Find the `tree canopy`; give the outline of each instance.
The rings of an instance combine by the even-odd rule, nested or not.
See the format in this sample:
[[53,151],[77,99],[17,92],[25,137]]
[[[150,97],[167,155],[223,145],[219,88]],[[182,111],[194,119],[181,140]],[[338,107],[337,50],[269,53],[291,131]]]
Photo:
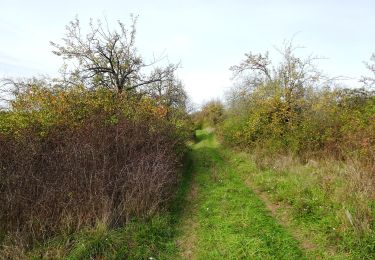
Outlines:
[[78,18],[70,22],[66,27],[66,33],[61,44],[53,42],[50,43],[54,48],[53,53],[71,63],[65,64],[63,72],[65,83],[72,84],[81,84],[92,87],[102,86],[115,89],[120,93],[124,91],[132,91],[148,85],[166,80],[174,73],[178,66],[173,64],[169,64],[163,67],[155,66],[161,61],[155,59],[149,63],[145,62],[144,58],[138,53],[135,45],[136,31],[136,24],[137,18],[132,17],[132,23],[129,29],[120,21],[118,21],[119,30],[110,30],[107,21],[103,22],[99,20],[96,22],[90,19],[89,28],[89,32],[86,34],[82,33],[82,28]]

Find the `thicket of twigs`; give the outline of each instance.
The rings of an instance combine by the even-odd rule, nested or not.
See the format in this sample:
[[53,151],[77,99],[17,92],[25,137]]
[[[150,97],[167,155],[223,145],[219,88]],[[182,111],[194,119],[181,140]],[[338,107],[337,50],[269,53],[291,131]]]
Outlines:
[[150,98],[134,99],[116,95],[108,90],[89,91],[84,89],[52,90],[34,85],[32,91],[27,91],[12,102],[13,110],[3,111],[0,115],[1,128],[0,135],[0,227],[3,238],[14,241],[9,243],[24,247],[58,234],[64,234],[76,231],[83,227],[90,227],[99,222],[112,226],[122,225],[134,217],[143,217],[148,216],[163,208],[173,196],[178,179],[181,160],[189,132],[183,112],[160,105]]

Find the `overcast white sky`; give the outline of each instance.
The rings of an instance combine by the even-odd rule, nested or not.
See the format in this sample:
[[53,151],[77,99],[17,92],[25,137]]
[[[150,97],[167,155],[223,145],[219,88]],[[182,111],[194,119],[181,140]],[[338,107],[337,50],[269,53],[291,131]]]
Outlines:
[[211,98],[220,97],[231,84],[229,67],[240,62],[244,58],[243,54],[250,51],[255,52],[273,51],[275,46],[280,46],[284,39],[289,39],[296,33],[295,43],[306,47],[300,54],[308,54],[312,53],[329,58],[320,62],[320,68],[332,75],[342,75],[357,78],[367,72],[362,61],[368,61],[375,48],[375,0],[369,0],[317,0],[313,1],[295,0],[276,1],[258,0],[201,0],[179,1],[167,0],[161,1],[131,0],[108,1],[98,0],[83,1],[73,0],[55,1],[31,0],[0,0],[0,76],[29,76],[41,74],[56,75],[61,63],[60,58],[54,56],[49,41],[59,42],[64,33],[64,26],[77,15],[83,24],[87,24],[90,18],[106,18],[111,22],[118,20],[129,23],[129,13],[139,15],[137,30],[137,46],[144,58],[167,53],[169,61],[176,63],[181,61],[182,67],[179,71],[179,76],[184,82],[187,90],[194,102],[198,103]]

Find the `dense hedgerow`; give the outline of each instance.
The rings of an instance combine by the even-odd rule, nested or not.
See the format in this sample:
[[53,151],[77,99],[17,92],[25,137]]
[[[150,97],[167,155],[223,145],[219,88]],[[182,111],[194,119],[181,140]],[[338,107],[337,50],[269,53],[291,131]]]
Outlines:
[[231,91],[228,96],[229,110],[226,119],[221,126],[221,134],[225,143],[248,148],[262,150],[268,153],[291,153],[302,158],[308,158],[312,156],[324,157],[328,155],[340,159],[355,159],[360,161],[373,173],[375,169],[375,117],[375,93],[367,89],[341,89],[332,87],[333,82],[316,68],[314,57],[300,58],[295,55],[295,48],[288,42],[280,51],[282,58],[280,63],[276,66],[272,66],[267,54],[246,54],[246,59],[236,66],[231,67],[235,76],[241,76],[242,80],[239,86]]
[[106,89],[88,90],[84,88],[58,89],[34,85],[21,94],[12,102],[10,110],[0,112],[0,229],[1,237],[10,241],[18,237],[18,243],[26,247],[55,235],[77,231],[83,227],[92,226],[98,222],[105,223],[109,226],[118,226],[127,222],[133,217],[143,217],[148,216],[162,209],[173,196],[179,176],[179,169],[185,148],[185,142],[190,135],[186,113],[175,108],[158,105],[156,100],[144,97],[120,95]]
[[375,133],[375,97],[373,93],[365,90],[317,90],[299,102],[297,111],[288,111],[287,105],[278,97],[271,97],[267,99],[258,99],[256,92],[242,105],[229,111],[230,114],[221,126],[221,134],[225,143],[251,149],[263,150],[268,153],[291,153],[297,155],[301,158],[320,157],[330,156],[339,159],[355,159],[360,161],[373,172],[375,163],[375,141],[373,137]]

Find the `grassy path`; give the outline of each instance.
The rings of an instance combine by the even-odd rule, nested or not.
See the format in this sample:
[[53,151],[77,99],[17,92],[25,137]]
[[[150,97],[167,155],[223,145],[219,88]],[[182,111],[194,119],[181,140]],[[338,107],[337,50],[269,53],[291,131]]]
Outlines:
[[180,227],[181,234],[178,240],[180,251],[180,257],[186,259],[303,259],[304,255],[297,241],[273,218],[263,202],[244,182],[240,175],[236,173],[236,168],[233,162],[225,159],[225,151],[217,143],[213,135],[207,131],[201,130],[196,133],[199,142],[193,146],[192,157],[192,163],[193,181],[187,203],[183,212]]

